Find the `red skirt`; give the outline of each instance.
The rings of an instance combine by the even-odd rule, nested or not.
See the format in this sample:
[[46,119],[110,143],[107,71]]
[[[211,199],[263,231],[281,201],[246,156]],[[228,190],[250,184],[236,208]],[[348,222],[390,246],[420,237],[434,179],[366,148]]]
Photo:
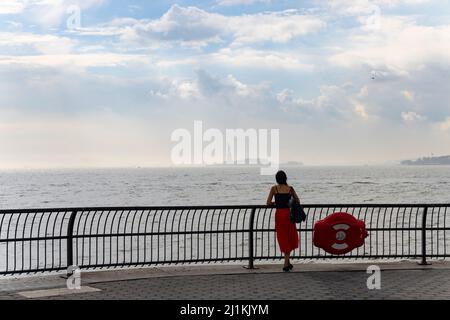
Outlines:
[[296,225],[290,221],[290,208],[277,208],[275,215],[275,221],[276,233],[279,246],[282,253],[289,253],[295,249],[299,247],[299,236],[297,230]]

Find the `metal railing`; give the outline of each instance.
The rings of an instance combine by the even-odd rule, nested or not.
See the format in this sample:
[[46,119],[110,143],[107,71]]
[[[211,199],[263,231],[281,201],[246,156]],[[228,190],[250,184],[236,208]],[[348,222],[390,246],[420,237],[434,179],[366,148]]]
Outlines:
[[[255,261],[282,259],[276,239],[275,230],[274,208],[265,206],[192,206],[188,207],[125,207],[0,210],[0,275],[64,270],[74,265],[84,269],[173,264],[224,262],[244,262],[253,269]],[[308,220],[298,226],[300,234],[300,247],[293,252],[293,259],[417,259],[426,264],[429,259],[447,257],[450,238],[450,204],[420,205],[416,204],[388,205],[375,204],[365,205],[304,205]],[[314,246],[312,240],[314,223],[334,212],[347,212],[365,221],[369,235],[364,246],[342,256],[333,256]]]

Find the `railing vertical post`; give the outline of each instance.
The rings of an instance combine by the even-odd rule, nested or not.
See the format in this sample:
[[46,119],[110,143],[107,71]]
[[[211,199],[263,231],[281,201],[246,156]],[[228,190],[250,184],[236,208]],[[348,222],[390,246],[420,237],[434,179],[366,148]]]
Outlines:
[[418,264],[421,265],[429,265],[432,263],[427,262],[427,258],[426,231],[426,225],[428,209],[428,206],[425,206],[424,208],[422,220],[422,261]]
[[72,266],[73,266],[73,232],[75,220],[77,213],[75,209],[71,214],[68,225],[67,236],[67,266],[68,268]]
[[251,212],[249,226],[249,262],[248,266],[245,267],[248,269],[255,269],[254,264],[254,223],[256,211],[256,208],[253,208]]

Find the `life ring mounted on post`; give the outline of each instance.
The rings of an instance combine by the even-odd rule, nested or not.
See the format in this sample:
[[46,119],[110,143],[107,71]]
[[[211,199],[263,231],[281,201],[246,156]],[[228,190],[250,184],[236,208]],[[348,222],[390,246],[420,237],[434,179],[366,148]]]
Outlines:
[[356,219],[356,218],[349,214],[344,212],[337,212],[315,223],[313,234],[313,242],[315,246],[321,248],[330,254],[341,255],[347,253],[363,245],[365,240],[368,236],[368,234],[364,221]]

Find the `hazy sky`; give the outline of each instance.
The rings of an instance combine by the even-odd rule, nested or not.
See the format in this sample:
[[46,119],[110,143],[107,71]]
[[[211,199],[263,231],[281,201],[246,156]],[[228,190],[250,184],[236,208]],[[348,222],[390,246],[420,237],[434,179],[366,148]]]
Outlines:
[[[391,161],[431,154],[450,154],[450,0],[335,0],[329,1],[249,0],[172,1],[122,0],[0,0],[0,168],[86,166],[146,166],[170,164],[171,132],[178,128],[193,129],[193,120],[202,120],[207,128],[280,128],[282,161],[296,160],[311,164],[369,163]],[[76,25],[76,7],[81,9],[81,25]]]

